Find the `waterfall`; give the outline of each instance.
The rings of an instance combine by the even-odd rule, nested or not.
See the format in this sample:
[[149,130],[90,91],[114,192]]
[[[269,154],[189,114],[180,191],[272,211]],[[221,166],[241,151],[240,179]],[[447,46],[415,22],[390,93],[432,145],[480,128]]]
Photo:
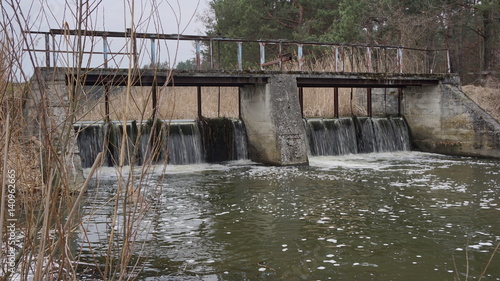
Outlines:
[[327,119],[321,118],[305,119],[304,122],[308,139],[310,154],[314,156],[327,155],[340,155],[360,153],[382,152],[391,151],[406,151],[411,149],[409,137],[408,128],[404,120],[398,117],[391,117],[387,118],[383,117],[374,118],[362,117]]
[[201,136],[198,126],[196,122],[183,122],[181,123],[170,123],[169,126],[165,127],[163,132],[169,137],[164,139],[162,152],[169,156],[168,163],[173,164],[188,164],[203,163],[203,150]]
[[305,121],[307,134],[309,142],[310,153],[314,156],[325,155],[340,155],[357,153],[357,146],[355,141],[356,133],[354,123],[352,118],[340,118],[338,119],[309,119]]
[[243,122],[239,120],[225,118],[209,119],[205,118],[199,121],[199,126],[202,132],[203,145],[205,153],[205,160],[210,163],[234,160],[247,159],[247,138]]
[[103,124],[95,124],[95,125],[84,123],[83,122],[74,126],[75,131],[78,133],[77,144],[82,163],[82,167],[86,168],[92,166],[94,161],[98,154],[103,150],[104,134]]
[[237,160],[248,159],[248,144],[246,132],[243,121],[239,119],[232,120],[234,135],[233,147],[234,155],[234,159],[231,160]]
[[[128,122],[126,126],[127,138],[126,142],[125,165],[163,164],[167,160],[169,164],[178,165],[246,159],[248,158],[246,131],[242,120],[223,119],[206,119],[202,122],[186,120],[169,122],[159,121],[155,125],[152,121],[143,123],[133,122]],[[119,122],[112,122],[107,124],[103,122],[80,122],[73,126],[78,135],[77,141],[83,168],[91,167],[98,153],[106,150],[105,166],[118,165],[123,135],[123,128]]]

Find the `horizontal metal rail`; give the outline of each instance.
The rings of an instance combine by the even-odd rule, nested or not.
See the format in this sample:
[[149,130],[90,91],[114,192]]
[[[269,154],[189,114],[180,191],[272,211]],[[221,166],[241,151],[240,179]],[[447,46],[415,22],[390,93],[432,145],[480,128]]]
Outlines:
[[[45,53],[46,67],[57,66],[56,54],[60,53],[75,54],[94,54],[103,55],[104,67],[108,67],[109,55],[132,55],[135,64],[137,67],[140,54],[137,50],[137,39],[151,39],[151,66],[157,66],[156,56],[158,40],[189,41],[194,42],[196,51],[195,59],[197,69],[202,70],[202,42],[209,49],[206,53],[210,69],[215,69],[214,50],[215,43],[220,42],[235,43],[236,50],[237,70],[243,70],[243,44],[259,44],[259,60],[257,60],[260,70],[264,70],[268,67],[278,64],[281,70],[285,62],[290,61],[291,53],[282,54],[283,46],[294,46],[296,52],[295,59],[298,71],[305,71],[304,47],[329,47],[332,55],[325,60],[331,60],[333,66],[331,71],[338,72],[413,73],[404,69],[412,67],[405,64],[405,52],[415,52],[413,60],[423,62],[421,73],[435,73],[435,68],[439,67],[447,73],[451,72],[449,49],[423,49],[392,45],[380,45],[316,42],[303,42],[283,39],[275,40],[262,39],[258,40],[252,40],[232,38],[192,35],[145,33],[133,32],[129,29],[123,32],[59,29],[52,29],[48,32],[38,31],[27,31],[25,33],[43,35],[45,39],[45,49],[26,48],[25,51]],[[68,51],[56,50],[55,36],[70,36],[97,37],[103,39],[103,51],[84,51],[78,52],[78,47]],[[132,40],[132,52],[109,52],[108,38],[124,38]],[[275,54],[270,62],[266,62],[266,49],[267,45],[277,45],[280,51]],[[444,62],[436,63],[436,57],[438,53],[442,53]],[[52,36],[52,44],[49,42]]]

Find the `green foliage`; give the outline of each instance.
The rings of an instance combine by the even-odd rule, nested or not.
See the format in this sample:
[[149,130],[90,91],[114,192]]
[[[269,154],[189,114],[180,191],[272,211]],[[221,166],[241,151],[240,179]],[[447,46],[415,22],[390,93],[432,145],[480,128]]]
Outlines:
[[177,64],[176,69],[181,70],[195,70],[196,68],[196,63],[195,59],[188,59],[188,60],[180,62]]
[[[487,69],[500,69],[500,55],[496,50],[500,40],[500,0],[427,0],[423,1],[407,0],[212,0],[210,4],[213,11],[213,17],[206,20],[208,35],[218,37],[242,38],[251,40],[260,39],[279,39],[342,43],[367,43],[404,46],[429,49],[450,48],[451,64],[455,72],[466,73]],[[235,68],[236,44],[214,46],[216,50],[214,57],[215,65],[220,68]],[[250,61],[255,62],[259,55],[259,45],[244,44],[243,56],[244,68],[251,67]],[[266,45],[267,60],[278,53],[272,46]],[[285,54],[291,50],[282,50]]]

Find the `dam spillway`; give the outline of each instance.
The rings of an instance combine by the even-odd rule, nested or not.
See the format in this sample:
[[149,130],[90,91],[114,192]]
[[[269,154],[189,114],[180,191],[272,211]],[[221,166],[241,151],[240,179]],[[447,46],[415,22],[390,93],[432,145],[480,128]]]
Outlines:
[[[126,124],[126,132],[125,165],[162,164],[182,165],[209,162],[218,162],[243,159],[247,159],[246,136],[242,120],[221,118],[210,122],[190,120],[178,120],[167,122],[158,122],[155,126],[151,122],[141,123],[133,121]],[[82,122],[74,125],[77,136],[77,143],[82,161],[82,167],[86,168],[91,167],[99,152],[106,151],[104,166],[118,166],[123,134],[123,126],[117,122],[106,123],[102,122]]]
[[[160,122],[155,126],[150,123],[128,122],[126,126],[127,133],[125,165],[142,165],[146,163],[180,165],[203,163],[216,163],[234,160],[248,159],[248,147],[245,126],[242,120],[221,118],[219,119],[205,119],[200,121],[188,120],[180,120],[169,122]],[[342,118],[316,118],[302,119],[306,131],[309,155],[314,156],[337,155],[411,150],[410,139],[407,126],[403,118],[397,117],[346,117]],[[118,162],[123,135],[121,123],[86,123],[75,124],[75,129],[78,133],[78,145],[83,167],[91,167],[98,153],[106,149],[105,166],[116,166]]]
[[304,119],[308,140],[310,156],[340,155],[379,152],[402,151],[407,151],[411,150],[410,138],[407,126],[403,118],[397,117],[346,117],[333,119],[321,118]]

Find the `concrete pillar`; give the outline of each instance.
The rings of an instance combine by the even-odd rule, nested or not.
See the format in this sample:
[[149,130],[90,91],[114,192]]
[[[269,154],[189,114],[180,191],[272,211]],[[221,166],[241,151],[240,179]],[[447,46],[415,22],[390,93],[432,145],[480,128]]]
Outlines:
[[[65,139],[67,133],[69,138],[65,153],[66,173],[70,185],[69,188],[73,190],[79,188],[83,184],[84,180],[79,153],[76,141],[76,135],[72,130],[68,132],[61,130],[68,121],[69,95],[69,90],[66,84],[65,70],[57,68],[38,68],[34,70],[37,73],[33,76],[30,97],[26,102],[24,106],[24,112],[26,120],[30,120],[26,133],[28,137],[37,139],[43,144],[45,139],[43,137],[39,140],[42,126],[45,126],[50,133],[51,145],[58,147],[60,141]],[[46,105],[45,109],[42,104]]]
[[241,117],[245,123],[248,139],[248,144],[249,154],[252,161],[273,165],[308,165],[306,134],[302,119],[297,89],[296,77],[289,75],[276,75],[270,77],[267,84],[258,84],[245,86],[241,88]]

